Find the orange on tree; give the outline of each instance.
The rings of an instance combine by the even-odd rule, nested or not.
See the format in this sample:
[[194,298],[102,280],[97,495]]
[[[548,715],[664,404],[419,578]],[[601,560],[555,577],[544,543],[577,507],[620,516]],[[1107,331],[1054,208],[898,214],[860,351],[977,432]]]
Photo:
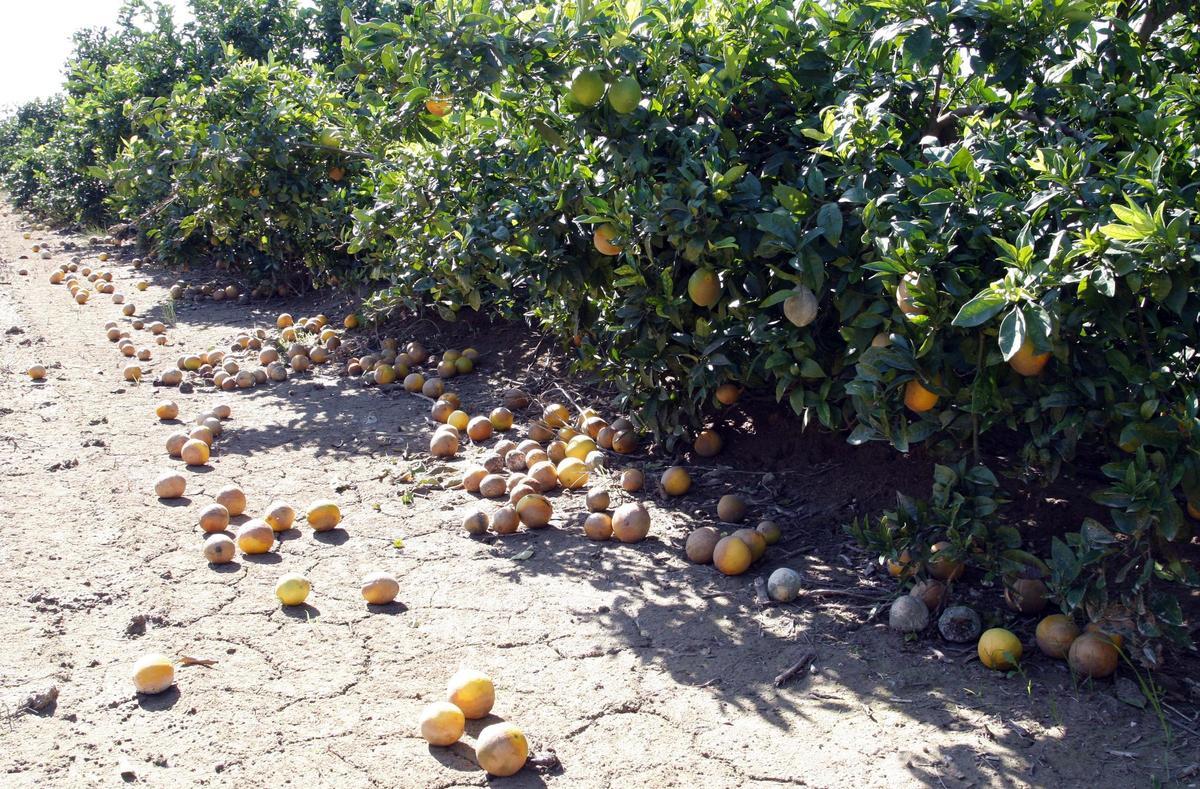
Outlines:
[[732,405],[740,398],[742,390],[734,384],[730,383],[725,383],[717,387],[715,394],[716,399],[723,405]]
[[344,168],[335,165],[329,168],[328,173],[329,179],[335,182],[339,182],[344,178],[345,172]]
[[593,243],[597,251],[604,255],[614,256],[620,254],[624,247],[613,243],[613,239],[620,235],[618,229],[614,226],[610,224],[601,224],[595,228],[593,236]]
[[443,117],[449,113],[451,108],[451,103],[448,97],[435,97],[426,100],[425,105],[427,112],[437,117]]
[[806,327],[814,321],[818,312],[818,305],[816,295],[808,288],[800,285],[793,294],[784,301],[783,306],[785,317],[794,325],[798,327]]
[[608,100],[611,107],[619,114],[627,114],[636,109],[642,98],[641,87],[635,77],[627,76],[615,81],[609,89]]
[[896,304],[905,315],[925,315],[925,309],[918,303],[915,296],[911,291],[921,283],[920,275],[915,272],[908,272],[898,285],[895,294]]
[[934,408],[939,400],[939,396],[928,389],[918,380],[914,378],[906,382],[904,393],[904,405],[916,413],[925,413]]
[[1013,370],[1022,376],[1031,377],[1039,375],[1050,359],[1050,352],[1036,353],[1032,342],[1027,336],[1017,351],[1008,361]]
[[579,105],[585,108],[591,108],[598,104],[604,96],[605,84],[603,77],[597,72],[589,69],[580,69],[573,78],[570,87],[571,98]]
[[689,297],[696,305],[704,307],[712,307],[718,302],[721,291],[721,286],[716,272],[708,268],[702,268],[696,270],[689,278],[687,287]]

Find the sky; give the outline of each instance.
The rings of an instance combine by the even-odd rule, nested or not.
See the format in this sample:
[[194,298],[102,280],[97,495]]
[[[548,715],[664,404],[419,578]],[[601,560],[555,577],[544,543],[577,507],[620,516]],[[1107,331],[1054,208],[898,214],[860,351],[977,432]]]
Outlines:
[[[70,52],[73,33],[80,28],[114,25],[123,0],[0,0],[0,109],[50,95],[60,90],[63,80],[62,67]],[[188,0],[164,0],[175,7],[177,21],[188,17],[180,12],[186,9]]]

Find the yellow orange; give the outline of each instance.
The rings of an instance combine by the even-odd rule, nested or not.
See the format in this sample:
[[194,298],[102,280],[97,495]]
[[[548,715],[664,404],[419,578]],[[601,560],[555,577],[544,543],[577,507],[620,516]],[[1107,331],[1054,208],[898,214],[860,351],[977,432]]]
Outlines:
[[906,383],[904,393],[904,404],[915,413],[924,413],[935,407],[939,399],[937,395],[925,387],[916,379],[911,379]]

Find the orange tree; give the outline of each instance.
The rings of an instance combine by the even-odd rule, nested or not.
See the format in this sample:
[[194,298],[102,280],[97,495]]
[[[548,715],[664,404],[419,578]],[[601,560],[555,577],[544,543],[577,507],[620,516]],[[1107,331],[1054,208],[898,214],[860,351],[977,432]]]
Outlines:
[[[627,406],[669,443],[705,417],[721,382],[770,391],[808,420],[849,432],[850,441],[888,440],[901,450],[925,440],[952,454],[997,430],[1024,437],[1020,474],[1053,478],[1065,461],[1100,464],[1113,483],[1096,497],[1113,511],[1111,527],[1093,521],[1053,544],[1048,567],[1022,550],[1022,536],[987,513],[966,530],[946,527],[953,487],[988,485],[988,473],[961,468],[938,483],[947,489],[895,548],[920,550],[950,534],[960,554],[999,575],[1044,574],[1064,607],[1104,617],[1118,596],[1138,612],[1146,638],[1182,634],[1180,614],[1162,582],[1197,580],[1172,547],[1190,534],[1179,503],[1195,496],[1196,254],[1196,79],[1187,67],[1199,44],[1185,16],[1094,2],[999,2],[966,7],[897,1],[824,7],[803,2],[795,15],[767,2],[595,4],[587,14],[528,8],[502,15],[417,13],[404,25],[348,25],[347,65],[372,127],[381,116],[396,124],[374,140],[376,205],[356,218],[351,245],[389,285],[376,299],[377,307],[434,305],[448,318],[464,308],[522,311],[577,344],[581,365],[615,381]],[[451,113],[430,113],[426,99],[448,94]]]
[[346,276],[352,266],[341,242],[342,230],[349,224],[356,158],[342,147],[353,145],[338,132],[338,119],[346,112],[344,99],[321,75],[271,62],[232,59],[210,84],[182,83],[169,98],[144,98],[129,107],[134,133],[121,153],[103,172],[113,191],[109,201],[118,215],[137,220],[149,248],[163,259],[175,263],[201,251],[244,268],[264,279],[281,279],[295,263],[304,263],[318,283]]

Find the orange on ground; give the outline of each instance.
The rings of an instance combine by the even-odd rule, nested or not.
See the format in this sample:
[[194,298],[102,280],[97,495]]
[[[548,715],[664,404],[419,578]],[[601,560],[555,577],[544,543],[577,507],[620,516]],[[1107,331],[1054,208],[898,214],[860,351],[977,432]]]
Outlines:
[[323,499],[311,503],[307,510],[306,519],[311,528],[318,532],[329,531],[336,527],[341,522],[341,513],[337,504],[330,500]]
[[525,764],[528,757],[528,742],[520,729],[511,723],[503,722],[488,726],[480,732],[476,745],[476,759],[482,769],[491,774],[501,777],[515,775]]
[[713,550],[713,562],[719,571],[726,575],[739,575],[745,572],[753,561],[750,547],[740,538],[733,536],[728,536],[719,540]]
[[174,667],[170,659],[160,654],[148,654],[137,661],[133,668],[133,683],[138,693],[150,695],[164,692],[174,684]]
[[361,585],[361,594],[368,604],[377,605],[384,605],[392,602],[399,593],[399,584],[395,577],[389,573],[383,572],[374,572],[364,578]]
[[493,707],[495,699],[495,692],[493,682],[487,675],[475,670],[464,668],[452,676],[447,685],[447,700],[460,709],[466,718],[474,720],[486,717]]
[[683,467],[675,466],[667,469],[663,474],[660,481],[661,487],[666,494],[672,496],[682,496],[689,490],[691,483],[691,477]]
[[443,701],[429,704],[422,711],[418,722],[419,734],[431,745],[442,747],[451,745],[461,739],[465,726],[465,717],[462,711],[452,703]]
[[180,451],[180,456],[187,465],[192,466],[201,466],[206,464],[210,457],[210,452],[208,444],[199,439],[192,438],[185,442]]
[[269,506],[262,519],[274,532],[284,532],[291,528],[294,522],[296,514],[294,509],[284,502],[274,501]]
[[996,670],[1007,670],[1017,667],[1022,655],[1022,645],[1018,638],[1011,632],[1002,628],[993,628],[986,631],[981,635],[977,647],[978,656],[985,667]]
[[1036,642],[1040,650],[1047,656],[1060,659],[1066,659],[1071,645],[1080,635],[1080,630],[1070,618],[1062,614],[1052,614],[1042,619],[1037,626],[1035,634]]

